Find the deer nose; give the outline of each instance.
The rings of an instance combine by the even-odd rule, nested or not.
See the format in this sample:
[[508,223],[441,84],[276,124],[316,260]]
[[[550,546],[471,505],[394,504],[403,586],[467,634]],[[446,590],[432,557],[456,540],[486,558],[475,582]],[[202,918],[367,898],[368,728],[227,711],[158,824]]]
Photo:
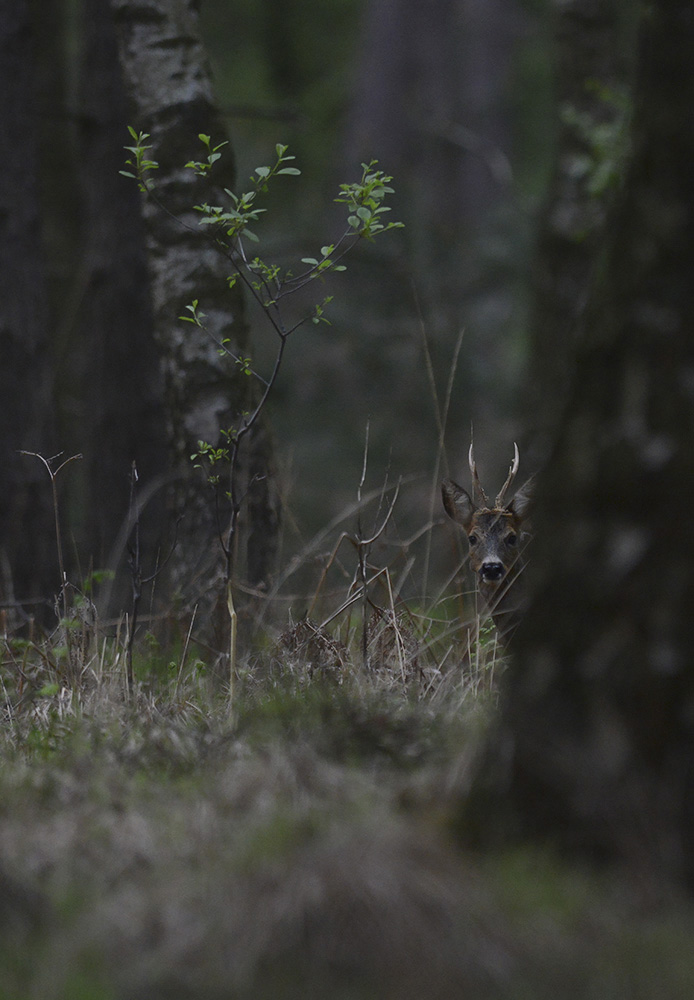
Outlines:
[[504,576],[505,570],[503,563],[496,561],[488,560],[482,564],[479,572],[482,579],[491,582],[498,581]]

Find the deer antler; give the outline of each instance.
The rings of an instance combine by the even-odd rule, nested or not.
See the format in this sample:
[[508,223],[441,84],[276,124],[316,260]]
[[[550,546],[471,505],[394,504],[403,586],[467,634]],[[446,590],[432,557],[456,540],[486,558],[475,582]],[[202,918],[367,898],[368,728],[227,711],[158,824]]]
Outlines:
[[471,442],[469,453],[469,464],[472,477],[473,504],[477,507],[489,507],[489,501],[481,485],[478,475],[474,458],[473,443]]
[[507,491],[511,486],[515,478],[519,465],[519,454],[517,444],[514,443],[514,458],[509,470],[509,473],[506,481],[496,498],[495,503],[496,508],[502,508],[505,502],[505,495]]

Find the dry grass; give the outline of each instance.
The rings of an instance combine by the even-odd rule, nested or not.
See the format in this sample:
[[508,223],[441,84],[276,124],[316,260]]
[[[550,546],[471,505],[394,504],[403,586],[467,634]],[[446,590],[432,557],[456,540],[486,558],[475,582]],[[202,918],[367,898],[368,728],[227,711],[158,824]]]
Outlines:
[[64,651],[50,643],[29,645],[5,640],[2,663],[5,707],[0,778],[0,915],[3,1000],[226,998],[441,998],[494,999],[681,997],[693,993],[694,965],[690,943],[694,917],[687,903],[668,901],[648,908],[621,879],[574,869],[539,851],[475,856],[453,840],[451,817],[465,793],[494,703],[500,664],[491,640],[472,650],[453,650],[445,621],[381,613],[368,622],[366,664],[358,634],[303,622],[289,628],[245,665],[234,712],[190,645],[166,657],[150,643],[135,697],[128,701],[121,642],[84,642],[67,671]]

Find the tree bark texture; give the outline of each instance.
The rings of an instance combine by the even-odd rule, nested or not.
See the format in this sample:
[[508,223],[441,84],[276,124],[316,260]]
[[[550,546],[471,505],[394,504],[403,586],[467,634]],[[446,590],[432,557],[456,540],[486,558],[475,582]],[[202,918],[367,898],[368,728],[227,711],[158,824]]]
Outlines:
[[[619,159],[619,130],[628,115],[621,102],[632,83],[637,12],[618,0],[552,0],[555,103],[558,111],[555,166],[540,226],[533,279],[534,305],[530,326],[531,350],[534,361],[527,389],[533,421],[526,429],[533,447],[541,452],[549,446],[569,388],[576,343],[600,249],[604,244],[610,209],[614,206],[616,185],[606,178],[600,183],[596,171],[609,169],[608,158]],[[600,148],[598,130],[611,132],[616,145]],[[599,148],[593,148],[586,130],[593,133]],[[621,164],[614,162],[615,173]]]
[[47,375],[49,324],[45,263],[42,249],[38,157],[38,111],[34,85],[34,56],[27,4],[21,0],[2,0],[0,7],[0,234],[2,265],[0,269],[0,463],[3,472],[0,493],[0,603],[5,605],[44,598],[49,602],[60,586],[50,508],[50,483],[39,460],[18,454],[20,449],[42,452],[49,458],[54,445],[49,429],[50,384]]
[[416,220],[423,229],[432,230],[431,244],[441,241],[448,248],[462,226],[469,232],[479,225],[510,178],[507,157],[509,142],[509,122],[502,113],[502,93],[507,81],[509,48],[519,25],[511,7],[502,0],[438,0],[430,6],[407,0],[370,3],[366,8],[348,143],[360,156],[379,156],[402,184],[411,184]]
[[[515,68],[515,45],[523,29],[525,13],[519,0],[373,0],[365,4],[353,95],[344,145],[344,160],[377,158],[395,179],[398,218],[406,223],[402,238],[407,246],[403,281],[397,273],[386,317],[397,332],[385,348],[402,355],[401,333],[411,328],[413,314],[420,314],[434,353],[438,379],[445,383],[454,343],[462,326],[466,331],[466,354],[471,363],[461,364],[457,378],[464,407],[450,416],[449,433],[466,437],[473,414],[476,426],[498,426],[500,405],[520,368],[510,344],[519,307],[507,264],[498,254],[499,246],[511,244],[505,230],[514,211],[511,155],[514,142],[510,95]],[[388,294],[389,282],[381,282],[377,295]],[[417,379],[418,370],[404,376]]]
[[659,0],[649,5],[641,25],[631,164],[603,273],[592,294],[575,367],[572,392],[551,458],[537,485],[535,591],[532,606],[517,635],[517,652],[506,679],[500,728],[472,799],[484,815],[483,801],[500,811],[507,829],[556,838],[594,853],[652,866],[694,887],[694,524],[686,510],[694,476],[694,199],[691,165],[694,161],[694,19],[690,2]]
[[[77,331],[69,358],[71,377],[80,383],[79,432],[72,431],[77,448],[84,456],[81,471],[86,489],[84,537],[80,549],[83,559],[89,556],[97,567],[106,564],[129,512],[130,469],[135,460],[141,483],[140,496],[153,492],[142,519],[141,542],[144,552],[153,553],[161,542],[163,484],[168,463],[162,413],[163,388],[158,353],[153,338],[144,232],[137,189],[117,174],[122,161],[127,108],[112,14],[108,0],[86,0],[83,8],[78,127],[81,242],[82,252],[77,274],[79,307],[76,318]],[[123,551],[114,551],[113,558],[122,557]]]
[[[170,215],[148,198],[143,199],[153,303],[155,337],[163,364],[166,420],[176,478],[175,509],[185,515],[179,530],[179,547],[175,556],[177,585],[194,600],[212,584],[214,563],[219,563],[218,526],[209,488],[198,471],[193,471],[189,460],[198,440],[218,443],[221,429],[234,427],[242,411],[250,409],[252,386],[250,379],[236,374],[233,364],[221,357],[217,346],[227,337],[236,356],[248,354],[248,336],[239,286],[230,292],[225,278],[233,272],[230,264],[206,238],[193,207],[204,202],[223,206],[230,201],[223,188],[234,188],[233,163],[229,147],[225,147],[221,168],[203,181],[183,165],[190,159],[205,159],[198,133],[210,135],[215,145],[226,139],[224,125],[216,107],[208,64],[198,29],[197,4],[190,0],[110,0],[119,32],[120,55],[134,115],[131,125],[150,134],[151,157],[161,165],[152,178],[158,197]],[[245,563],[256,585],[269,573],[277,536],[277,513],[270,472],[271,449],[269,435],[262,427],[251,442],[246,468],[262,466],[263,477],[248,477],[253,501],[244,508],[263,521],[262,533],[254,532],[253,550]],[[194,299],[198,299],[207,332],[177,319]]]
[[[520,27],[520,16],[514,3],[503,0],[438,0],[428,5],[412,0],[376,0],[366,5],[350,120],[345,147],[351,157],[377,157],[396,178],[398,193],[405,212],[414,266],[421,286],[433,306],[450,300],[457,311],[469,290],[461,276],[461,266],[468,266],[476,242],[510,189],[511,171],[508,157],[512,140],[510,120],[504,109],[504,98],[509,79],[512,46]],[[457,332],[459,319],[452,323]]]

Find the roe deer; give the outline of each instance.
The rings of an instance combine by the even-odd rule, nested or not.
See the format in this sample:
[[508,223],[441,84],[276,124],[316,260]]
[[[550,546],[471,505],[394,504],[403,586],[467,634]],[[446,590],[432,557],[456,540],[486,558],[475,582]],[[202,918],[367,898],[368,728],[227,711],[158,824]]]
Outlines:
[[484,492],[478,476],[471,443],[469,454],[469,464],[472,476],[472,496],[449,478],[442,483],[443,504],[448,515],[462,527],[468,538],[471,568],[476,574],[478,589],[488,608],[502,642],[506,642],[515,629],[522,615],[522,595],[518,580],[524,568],[522,553],[524,534],[523,530],[532,496],[533,479],[529,479],[510,501],[506,501],[506,494],[513,484],[519,465],[518,447],[514,444],[514,457],[507,479],[492,505]]

